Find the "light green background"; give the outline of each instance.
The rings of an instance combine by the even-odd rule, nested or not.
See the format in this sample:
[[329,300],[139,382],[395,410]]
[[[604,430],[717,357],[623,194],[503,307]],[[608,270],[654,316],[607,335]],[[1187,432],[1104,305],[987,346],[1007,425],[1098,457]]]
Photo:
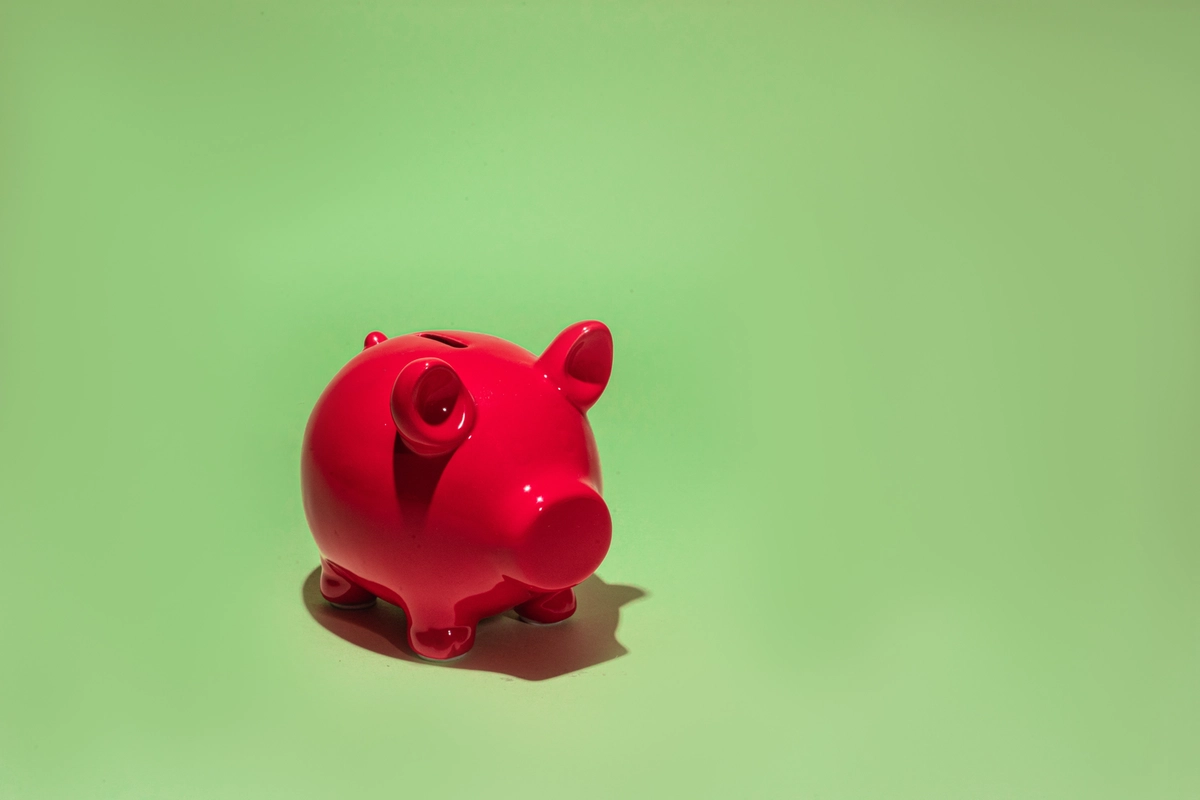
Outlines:
[[[955,3],[350,2],[17,3],[0,4],[0,598],[0,798],[440,797],[1193,798],[1200,796],[1200,584],[1200,6],[1189,2]],[[299,504],[298,449],[308,411],[324,384],[375,327],[392,334],[433,327],[488,331],[538,351],[566,324],[594,316],[613,328],[617,358],[609,390],[592,412],[616,531],[602,579],[647,593],[620,608],[621,657],[546,680],[412,663],[355,645],[317,623],[301,596],[317,557]],[[481,634],[480,649],[510,646],[505,619]],[[553,631],[521,630],[525,649],[564,639]]]

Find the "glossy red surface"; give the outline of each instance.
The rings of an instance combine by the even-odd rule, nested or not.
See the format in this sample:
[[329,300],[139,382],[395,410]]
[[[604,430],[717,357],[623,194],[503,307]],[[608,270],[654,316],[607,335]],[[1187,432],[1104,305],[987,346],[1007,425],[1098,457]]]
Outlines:
[[573,587],[591,575],[603,560],[610,542],[611,520],[601,494],[600,462],[586,413],[604,391],[612,368],[612,337],[604,324],[588,320],[565,329],[539,358],[515,344],[483,334],[447,331],[417,333],[390,338],[372,331],[360,352],[334,377],[314,407],[305,433],[301,467],[305,513],[322,557],[321,594],[340,607],[364,607],[378,596],[405,609],[409,647],[423,658],[441,660],[461,656],[473,646],[477,621],[513,608],[526,620],[547,625],[568,618],[575,610]]

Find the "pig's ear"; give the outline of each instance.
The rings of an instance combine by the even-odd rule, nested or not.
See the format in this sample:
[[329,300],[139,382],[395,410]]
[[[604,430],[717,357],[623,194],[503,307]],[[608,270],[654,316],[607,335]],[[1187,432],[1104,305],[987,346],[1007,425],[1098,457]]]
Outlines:
[[391,397],[391,413],[401,438],[411,451],[421,456],[434,456],[446,454],[458,447],[468,437],[475,420],[475,403],[451,365],[437,358],[420,358],[409,363],[401,371],[394,384]]
[[605,389],[611,374],[613,353],[613,341],[610,331],[603,323],[596,321],[584,321],[571,326],[558,335],[536,362],[548,379],[555,383],[569,400],[585,412],[596,402]]

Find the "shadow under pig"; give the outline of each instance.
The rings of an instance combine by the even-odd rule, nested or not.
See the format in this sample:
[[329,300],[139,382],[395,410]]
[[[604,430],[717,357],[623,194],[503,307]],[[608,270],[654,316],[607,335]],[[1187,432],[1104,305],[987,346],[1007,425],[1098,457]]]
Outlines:
[[488,671],[531,681],[545,680],[601,664],[625,655],[628,651],[616,638],[621,607],[647,595],[646,591],[633,586],[606,583],[594,574],[575,588],[578,603],[576,613],[563,623],[551,626],[537,626],[521,622],[512,611],[479,622],[474,647],[462,659],[444,664],[429,664],[414,656],[406,644],[406,620],[401,608],[380,600],[372,607],[364,610],[346,610],[334,608],[323,599],[319,590],[320,568],[309,573],[302,585],[303,601],[310,615],[327,630],[348,642],[381,655],[433,668]]

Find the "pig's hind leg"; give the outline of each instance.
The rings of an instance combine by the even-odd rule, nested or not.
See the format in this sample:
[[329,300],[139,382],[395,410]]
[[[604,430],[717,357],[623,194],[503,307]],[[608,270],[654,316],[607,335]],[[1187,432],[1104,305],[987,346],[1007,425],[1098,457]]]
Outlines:
[[325,600],[335,607],[343,609],[363,609],[375,605],[376,596],[353,583],[340,574],[330,562],[322,558],[321,566],[320,591]]
[[564,621],[573,615],[577,605],[575,595],[572,588],[562,590],[539,595],[517,606],[515,610],[522,620],[529,623],[541,625],[549,625]]

